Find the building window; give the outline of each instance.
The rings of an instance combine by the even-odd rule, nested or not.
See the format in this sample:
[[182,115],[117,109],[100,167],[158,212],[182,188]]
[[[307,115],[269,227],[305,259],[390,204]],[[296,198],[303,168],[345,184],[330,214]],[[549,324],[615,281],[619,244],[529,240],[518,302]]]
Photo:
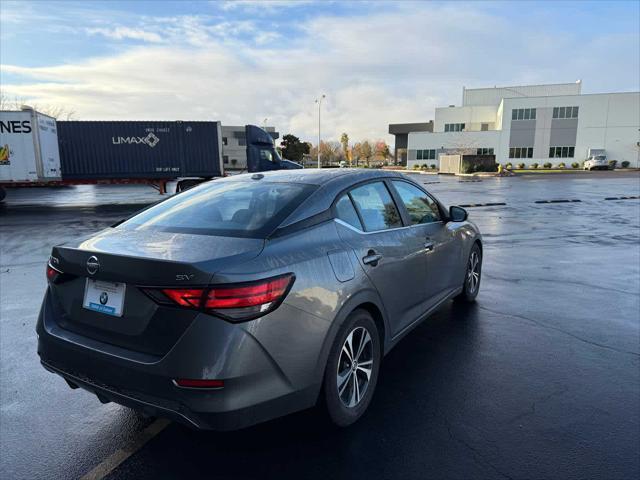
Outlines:
[[229,159],[227,155],[223,155],[223,162],[224,164],[228,164],[229,163]]
[[435,160],[436,158],[436,150],[434,149],[426,149],[424,150],[417,150],[417,154],[416,159],[419,160]]
[[522,109],[512,109],[512,120],[536,120],[536,108],[524,108]]
[[445,124],[445,132],[457,132],[464,131],[465,127],[465,123],[451,123],[449,124]]
[[533,158],[533,147],[511,147],[509,150],[509,158]]
[[494,149],[492,148],[477,148],[477,155],[493,155],[494,153]]
[[575,146],[552,146],[549,150],[549,158],[573,158],[575,151]]
[[222,137],[222,142],[224,146],[227,146],[228,145],[228,141],[227,137]]
[[579,107],[575,106],[571,107],[553,107],[553,119],[558,119],[578,118]]
[[241,146],[246,146],[246,138],[242,137],[244,138],[238,138],[238,145]]
[[488,131],[489,128],[489,124],[487,123],[481,123],[481,131]]

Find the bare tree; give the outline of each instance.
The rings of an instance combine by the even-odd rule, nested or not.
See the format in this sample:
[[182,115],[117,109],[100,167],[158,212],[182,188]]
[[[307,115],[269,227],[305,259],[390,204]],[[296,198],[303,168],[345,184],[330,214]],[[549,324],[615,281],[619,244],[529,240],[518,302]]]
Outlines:
[[25,103],[25,99],[21,97],[16,96],[12,98],[7,95],[3,93],[0,96],[0,110],[7,111],[17,111],[21,110],[21,108]]
[[[320,145],[320,153],[321,165],[329,166],[334,165],[345,159],[344,154],[342,151],[340,142],[332,141],[322,141]],[[311,158],[317,158],[318,152],[317,146],[312,146],[310,152]]]
[[360,145],[360,154],[361,156],[365,161],[368,168],[370,165],[370,161],[373,156],[374,152],[372,146],[369,142],[368,140],[364,140]]
[[444,149],[447,154],[458,154],[462,155],[471,154],[475,154],[477,150],[480,146],[476,140],[466,139],[464,140],[460,139],[452,142],[451,146],[447,147]]
[[75,116],[76,112],[72,109],[58,105],[47,104],[43,105],[37,104],[32,105],[35,110],[58,120],[72,120]]
[[76,113],[72,108],[53,104],[31,104],[26,98],[16,96],[12,98],[3,93],[0,96],[0,110],[16,111],[20,111],[23,107],[28,105],[35,110],[44,114],[60,120],[70,120],[74,118]]

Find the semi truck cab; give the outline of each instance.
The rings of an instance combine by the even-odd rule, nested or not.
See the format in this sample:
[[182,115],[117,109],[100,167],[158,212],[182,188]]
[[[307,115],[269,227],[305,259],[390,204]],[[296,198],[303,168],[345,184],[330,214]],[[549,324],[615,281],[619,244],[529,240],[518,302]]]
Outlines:
[[292,169],[304,168],[300,164],[286,159],[282,159],[274,146],[273,139],[269,133],[259,127],[252,125],[246,125],[245,130],[247,145],[247,164],[248,172],[260,172],[273,170]]

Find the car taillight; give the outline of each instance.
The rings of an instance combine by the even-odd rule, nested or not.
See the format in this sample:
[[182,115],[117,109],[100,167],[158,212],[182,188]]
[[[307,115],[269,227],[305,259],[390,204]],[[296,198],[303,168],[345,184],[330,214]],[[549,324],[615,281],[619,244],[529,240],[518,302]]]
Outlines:
[[203,289],[162,289],[162,292],[174,302],[181,306],[199,308],[204,291]]
[[55,257],[51,257],[47,263],[46,272],[46,277],[50,282],[55,283],[58,279],[63,273],[59,268],[52,266],[55,261],[57,264],[57,259],[54,260]]
[[157,302],[202,310],[222,317],[231,321],[242,321],[256,318],[266,314],[277,308],[284,299],[296,278],[292,273],[248,283],[238,284],[216,285],[205,288],[178,288],[144,289],[147,294]]

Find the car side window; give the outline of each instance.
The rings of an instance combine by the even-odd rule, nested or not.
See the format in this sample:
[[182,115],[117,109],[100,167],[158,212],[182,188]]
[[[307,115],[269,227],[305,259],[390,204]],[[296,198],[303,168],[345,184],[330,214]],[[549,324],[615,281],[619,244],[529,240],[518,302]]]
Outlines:
[[375,231],[393,228],[402,227],[402,222],[399,213],[387,188],[383,182],[374,182],[352,189],[350,194],[364,224],[365,231]]
[[348,195],[344,195],[335,203],[336,213],[336,217],[348,224],[360,230],[364,229],[363,228],[357,213]]
[[438,206],[432,198],[420,189],[406,182],[393,180],[392,182],[407,210],[412,224],[420,224],[437,222],[441,220],[441,217]]

